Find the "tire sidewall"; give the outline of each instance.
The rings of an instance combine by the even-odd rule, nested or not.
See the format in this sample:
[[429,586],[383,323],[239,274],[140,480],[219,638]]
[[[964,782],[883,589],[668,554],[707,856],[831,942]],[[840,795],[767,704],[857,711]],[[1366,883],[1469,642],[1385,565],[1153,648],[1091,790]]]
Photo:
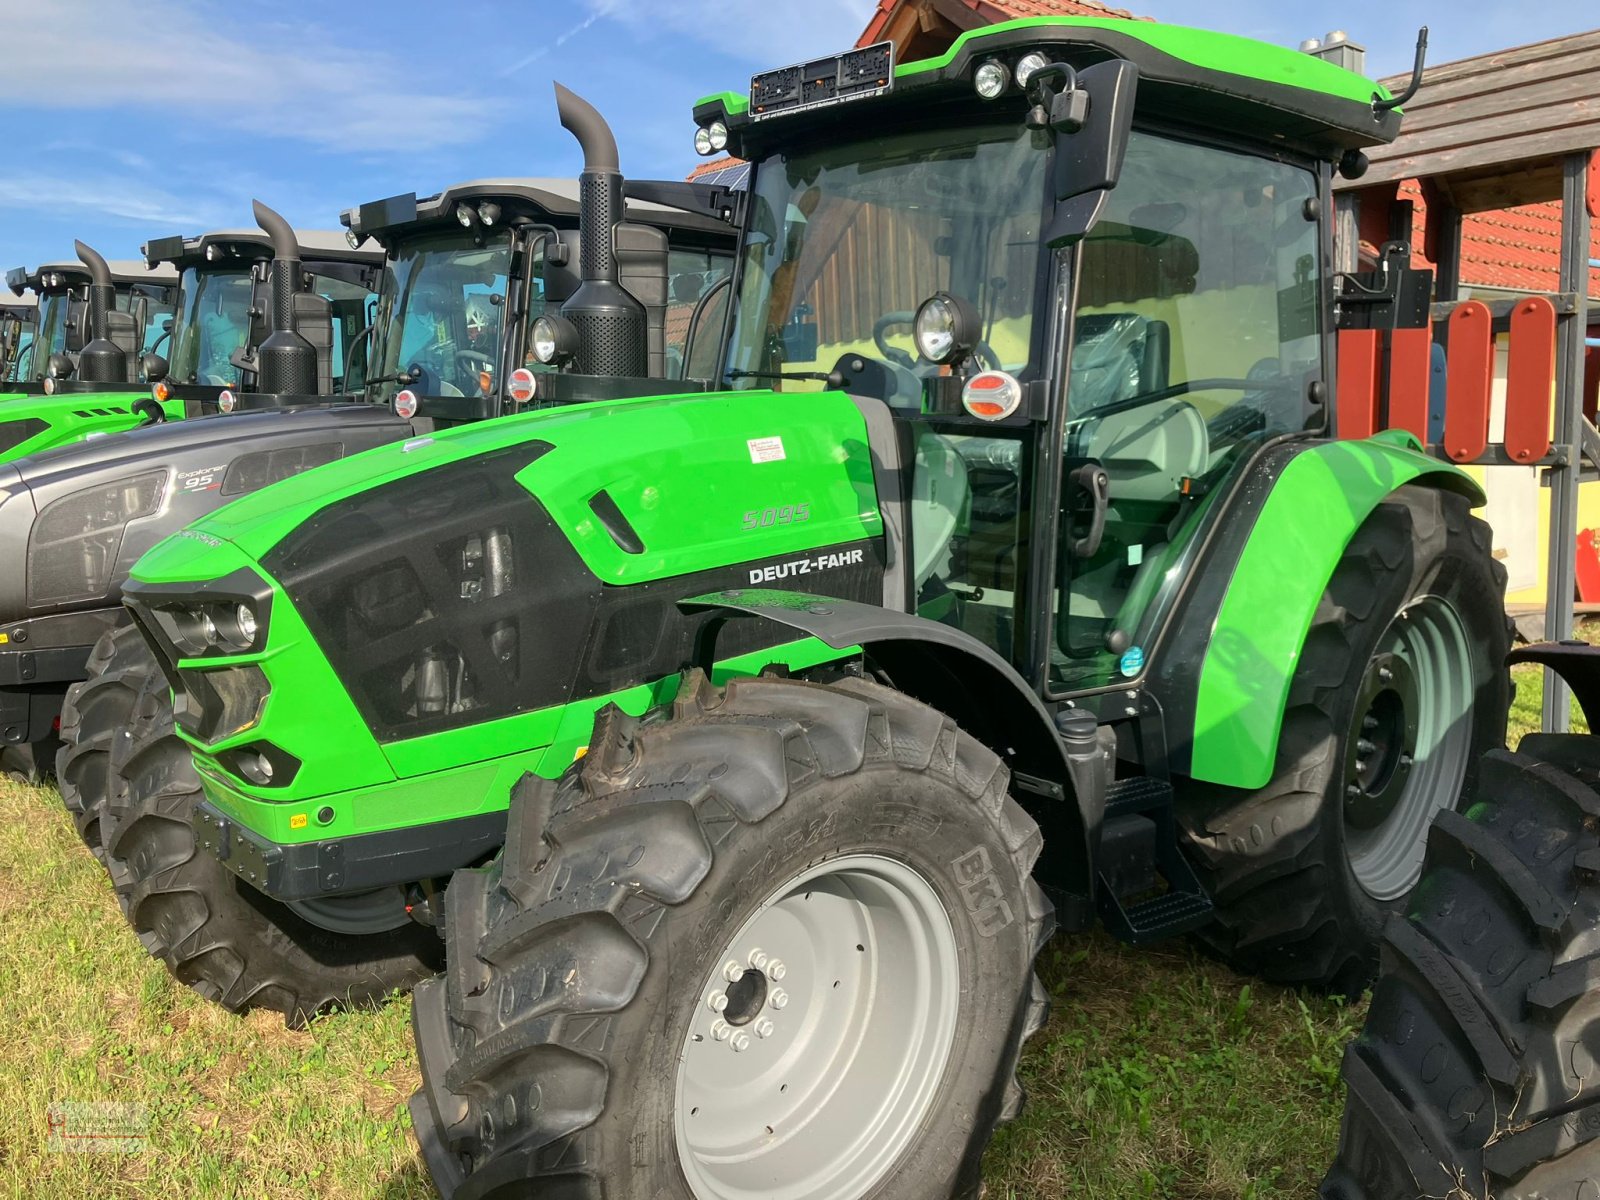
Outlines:
[[1387,902],[1372,897],[1357,879],[1349,858],[1343,809],[1344,763],[1357,714],[1353,710],[1356,690],[1371,659],[1400,611],[1429,596],[1446,602],[1461,621],[1472,660],[1473,682],[1472,732],[1464,777],[1449,807],[1463,807],[1476,786],[1477,764],[1485,752],[1504,745],[1505,715],[1509,702],[1509,680],[1503,660],[1510,643],[1503,608],[1503,587],[1494,575],[1490,558],[1476,549],[1464,523],[1450,522],[1452,506],[1465,515],[1466,501],[1445,493],[1432,498],[1416,489],[1405,489],[1395,497],[1412,509],[1431,500],[1439,505],[1444,536],[1411,557],[1410,572],[1393,572],[1394,588],[1380,590],[1382,600],[1359,629],[1339,705],[1332,711],[1332,739],[1322,815],[1325,833],[1339,847],[1337,862],[1345,898],[1360,928],[1376,942],[1389,915],[1401,909],[1409,892]]
[[1013,982],[1028,975],[1032,963],[1026,878],[1018,876],[1010,854],[974,801],[940,778],[911,775],[890,765],[805,789],[756,826],[740,830],[717,846],[713,866],[691,899],[669,910],[647,939],[650,963],[633,1003],[615,1016],[605,1036],[612,1070],[605,1113],[577,1139],[594,1150],[591,1161],[636,1163],[625,1197],[640,1200],[693,1197],[680,1163],[674,1123],[679,1058],[707,982],[737,932],[783,884],[816,865],[847,855],[870,853],[908,865],[933,887],[950,917],[959,961],[959,1007],[951,1050],[928,1115],[896,1167],[870,1194],[884,1200],[922,1200],[976,1186],[983,1139],[973,1146],[975,1132],[993,1127],[1003,1099],[994,1082],[1020,1039],[1026,989],[1017,997]]

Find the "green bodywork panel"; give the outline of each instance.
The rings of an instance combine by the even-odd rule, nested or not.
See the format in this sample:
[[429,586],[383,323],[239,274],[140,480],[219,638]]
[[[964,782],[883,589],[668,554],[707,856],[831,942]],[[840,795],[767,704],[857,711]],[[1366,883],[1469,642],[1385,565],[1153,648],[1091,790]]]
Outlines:
[[[540,410],[374,449],[265,488],[204,518],[191,528],[232,544],[258,560],[321,509],[338,500],[421,471],[523,444],[545,442],[555,447],[517,475],[567,534],[591,571],[606,584],[638,583],[746,560],[882,535],[865,425],[853,402],[840,391],[784,396],[763,390],[643,398]],[[647,547],[642,555],[625,553],[594,517],[589,501],[604,489]],[[134,577],[151,581],[209,579],[221,574],[196,561],[175,576],[165,558],[160,544],[139,562]],[[810,507],[805,521],[754,530],[744,527],[747,512],[803,503]],[[627,435],[621,440],[610,418],[626,413]],[[781,457],[759,459],[775,446]]]
[[[281,843],[347,836],[452,819],[505,808],[511,783],[527,770],[558,775],[588,743],[595,713],[609,702],[637,715],[672,698],[678,676],[643,682],[629,689],[398,741],[379,743],[285,590],[258,564],[284,537],[336,501],[411,475],[520,444],[551,446],[516,477],[546,509],[592,573],[606,585],[626,585],[879,537],[882,532],[864,420],[851,399],[839,392],[784,396],[763,390],[621,401],[536,411],[375,449],[280,482],[228,505],[154,547],[136,565],[133,578],[149,584],[193,584],[251,569],[274,587],[266,647],[257,654],[180,661],[183,670],[214,670],[251,663],[266,676],[270,689],[256,722],[206,746],[191,740],[209,797],[247,827]],[[215,755],[263,738],[302,762],[292,783],[262,790],[223,770]],[[856,654],[808,639],[719,663],[717,675],[750,674],[773,662],[799,670]],[[642,554],[626,554],[596,518],[589,500],[604,489],[646,547]],[[766,526],[750,515],[802,504],[806,519]],[[334,809],[332,821],[288,823],[313,803]]]
[[[96,393],[78,393],[56,396],[17,394],[0,394],[0,448],[10,440],[6,435],[8,424],[39,420],[45,426],[13,446],[0,450],[0,463],[5,463],[42,451],[82,441],[92,435],[119,433],[145,425],[145,418],[131,410],[134,402],[151,399],[149,390],[142,389]],[[183,419],[185,409],[181,400],[173,399],[161,405],[169,420]]]
[[1426,455],[1412,435],[1394,430],[1364,441],[1323,442],[1297,455],[1283,470],[1257,517],[1217,615],[1201,667],[1190,772],[1195,778],[1242,788],[1263,787],[1271,777],[1291,681],[1320,599],[1349,541],[1374,510],[1397,488],[1416,482],[1463,492],[1476,505],[1485,501],[1478,484],[1458,468]]
[[[1272,85],[1293,87],[1363,104],[1370,103],[1374,95],[1389,96],[1388,90],[1363,76],[1303,52],[1231,34],[1173,25],[1108,18],[1062,16],[1026,18],[1001,22],[965,32],[940,56],[899,64],[894,72],[898,80],[947,69],[967,49],[981,50],[983,41],[1018,31],[1070,28],[1107,31],[1132,39],[1195,69],[1251,79]],[[709,95],[696,102],[695,109],[718,105],[730,116],[744,115],[749,109],[749,95],[729,91]]]

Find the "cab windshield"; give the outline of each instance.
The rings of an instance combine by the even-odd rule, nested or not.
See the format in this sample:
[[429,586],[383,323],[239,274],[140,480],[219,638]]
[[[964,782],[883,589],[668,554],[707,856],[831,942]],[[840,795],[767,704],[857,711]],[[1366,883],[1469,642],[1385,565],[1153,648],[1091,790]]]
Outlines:
[[845,355],[873,360],[870,372],[853,371],[852,391],[866,391],[897,406],[920,406],[923,380],[941,369],[916,355],[912,323],[917,307],[936,292],[947,290],[970,303],[982,319],[978,361],[1026,377],[1035,374],[1035,303],[1048,156],[1036,133],[1011,121],[1003,126],[915,132],[763,160],[756,173],[752,214],[743,249],[743,276],[726,371],[732,386],[819,391],[826,376]]
[[[465,230],[419,237],[398,248],[386,266],[380,289],[372,363],[374,400],[388,399],[403,385],[420,395],[453,396],[492,394],[496,383],[512,241],[509,233],[480,247],[473,244],[472,235]],[[411,376],[404,385],[394,377],[404,372]]]
[[174,332],[169,377],[173,383],[232,387],[237,384],[241,370],[231,362],[232,356],[245,347],[248,336],[253,284],[249,269],[200,271],[191,267],[182,272],[180,310]]
[[38,383],[44,380],[49,357],[66,351],[68,318],[71,302],[68,294],[63,291],[39,295],[38,326],[29,347],[20,352],[12,373],[13,379],[25,382]]

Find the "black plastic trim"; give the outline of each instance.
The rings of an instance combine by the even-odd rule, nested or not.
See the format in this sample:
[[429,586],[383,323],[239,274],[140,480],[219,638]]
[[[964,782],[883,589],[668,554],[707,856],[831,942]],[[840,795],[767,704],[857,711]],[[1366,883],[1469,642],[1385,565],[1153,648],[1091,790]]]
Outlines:
[[441,876],[482,859],[504,843],[507,819],[504,810],[414,827],[297,844],[280,844],[264,838],[227,816],[207,800],[195,805],[193,820],[198,845],[255,889],[281,902],[317,899],[331,894],[350,893]]

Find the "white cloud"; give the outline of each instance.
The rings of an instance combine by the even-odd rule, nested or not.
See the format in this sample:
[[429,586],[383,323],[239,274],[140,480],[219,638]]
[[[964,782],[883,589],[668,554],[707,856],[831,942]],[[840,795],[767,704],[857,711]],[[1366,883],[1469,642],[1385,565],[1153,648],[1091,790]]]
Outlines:
[[235,27],[228,7],[207,5],[201,0],[55,0],[47,4],[8,6],[3,21],[8,91],[43,109],[126,109],[131,141],[144,126],[141,115],[154,111],[191,125],[232,128],[254,135],[282,136],[329,148],[421,151],[455,142],[464,124],[481,133],[484,105],[465,96],[430,90],[428,81],[442,77],[425,56],[407,60],[365,45],[340,46],[332,32],[309,25],[258,23]]
[[187,230],[215,227],[223,223],[222,205],[190,195],[181,197],[132,177],[94,173],[61,176],[29,171],[0,171],[0,209],[17,209],[54,216],[83,214],[145,227],[176,227]]

